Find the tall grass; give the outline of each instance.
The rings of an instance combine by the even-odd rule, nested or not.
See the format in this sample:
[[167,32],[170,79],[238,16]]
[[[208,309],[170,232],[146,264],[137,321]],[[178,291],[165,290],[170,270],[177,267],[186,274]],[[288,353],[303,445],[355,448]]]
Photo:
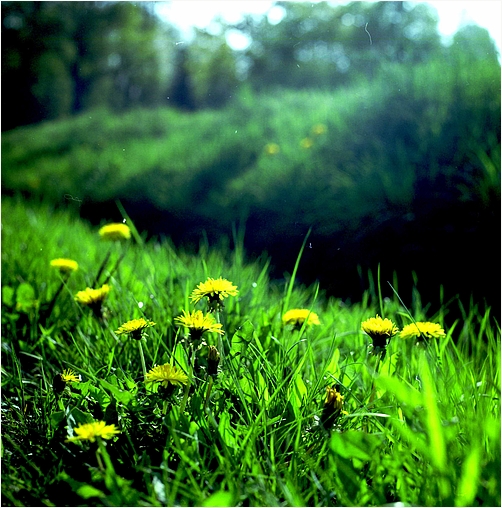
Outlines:
[[[371,353],[370,339],[361,330],[361,322],[381,312],[401,327],[414,319],[441,322],[441,314],[431,316],[419,306],[408,311],[397,298],[381,299],[366,292],[357,305],[324,296],[322,288],[298,286],[293,272],[284,285],[269,281],[267,260],[247,261],[241,247],[211,246],[203,242],[198,255],[188,255],[174,248],[167,239],[144,242],[139,235],[127,245],[114,246],[104,275],[126,248],[126,255],[110,279],[111,289],[101,321],[74,301],[74,294],[91,283],[108,249],[93,227],[47,207],[6,199],[2,200],[2,505],[183,506],[376,506],[391,503],[425,506],[500,506],[500,328],[487,311],[481,314],[475,304],[464,308],[465,318],[446,330],[446,337],[416,345],[394,336],[383,359]],[[188,295],[201,281],[222,276],[238,286],[239,295],[225,299],[221,316],[228,348],[219,365],[205,410],[209,379],[204,348],[199,351],[200,371],[195,370],[189,390],[178,390],[168,398],[145,385],[137,341],[117,336],[114,330],[130,319],[144,317],[155,322],[141,343],[147,369],[168,362],[190,373],[190,363],[184,331],[175,325],[174,318],[193,306]],[[65,441],[79,424],[98,419],[117,426],[122,433],[107,442],[75,443]],[[321,422],[327,387],[336,384],[344,397],[343,410],[333,427],[325,429]],[[48,261],[62,256],[79,262],[79,270],[68,278],[50,316],[46,308],[62,281]],[[283,326],[281,315],[291,308],[306,308],[320,316],[320,326]],[[61,395],[53,391],[53,377],[70,367],[83,377],[81,382],[70,383]],[[217,346],[217,337],[207,333],[206,342]]]

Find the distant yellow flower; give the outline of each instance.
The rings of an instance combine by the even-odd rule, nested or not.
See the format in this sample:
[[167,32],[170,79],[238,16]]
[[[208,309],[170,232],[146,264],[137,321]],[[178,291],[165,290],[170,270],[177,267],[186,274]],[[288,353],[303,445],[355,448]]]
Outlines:
[[87,440],[93,443],[97,438],[110,439],[115,435],[120,433],[121,431],[116,428],[114,424],[108,425],[103,421],[96,421],[96,422],[85,424],[81,424],[73,429],[76,435],[67,439],[70,443],[72,441]]
[[204,314],[199,309],[190,313],[183,310],[183,316],[176,317],[175,321],[180,325],[190,329],[190,338],[195,341],[199,340],[204,332],[214,332],[223,335],[222,324],[215,322],[214,317],[210,314]]
[[102,239],[109,240],[126,240],[130,239],[131,235],[130,228],[126,224],[120,223],[111,223],[100,228],[99,234]]
[[71,369],[64,369],[62,373],[55,376],[53,380],[53,388],[54,392],[59,393],[63,392],[65,388],[67,383],[74,382],[81,382],[81,376],[77,374]]
[[118,335],[125,334],[130,334],[133,339],[139,340],[141,339],[142,331],[146,328],[153,326],[157,324],[152,321],[148,321],[143,318],[134,319],[127,322],[120,326],[114,333]]
[[404,326],[399,336],[404,339],[410,339],[437,338],[441,338],[446,336],[444,329],[440,325],[436,323],[426,322],[416,322]]
[[316,325],[320,325],[320,321],[318,315],[308,309],[291,309],[282,316],[282,320],[285,325],[291,324],[298,328],[302,326],[305,321],[307,326]]
[[301,148],[306,149],[310,149],[313,145],[314,143],[312,139],[313,138],[307,137],[303,139],[302,139],[300,143]]
[[188,384],[188,378],[185,373],[176,367],[169,364],[162,365],[153,367],[146,375],[145,379],[145,383],[159,383],[166,388],[170,385],[179,386]]
[[62,273],[70,273],[74,271],[78,270],[78,263],[74,260],[62,258],[58,258],[50,261],[50,266],[56,268]]
[[229,281],[220,277],[217,279],[209,278],[204,282],[199,284],[196,289],[193,290],[190,297],[192,302],[195,304],[205,297],[208,298],[210,308],[212,309],[220,307],[223,305],[223,300],[229,296],[236,296],[238,293],[237,286],[235,286]]
[[314,125],[311,130],[311,133],[316,136],[318,136],[324,134],[327,130],[327,129],[326,125],[325,125],[321,123]]
[[264,150],[267,155],[275,155],[279,153],[280,152],[280,148],[278,144],[274,143],[269,143],[265,145]]
[[91,307],[97,304],[101,304],[104,300],[108,294],[111,288],[108,284],[104,284],[101,288],[97,289],[87,288],[83,291],[79,291],[75,296],[75,300],[82,305],[91,306]]

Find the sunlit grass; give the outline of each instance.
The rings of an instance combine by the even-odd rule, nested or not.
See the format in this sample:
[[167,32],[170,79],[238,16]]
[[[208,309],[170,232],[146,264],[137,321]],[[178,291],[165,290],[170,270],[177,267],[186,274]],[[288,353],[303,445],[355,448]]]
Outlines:
[[[402,328],[415,320],[442,323],[445,308],[431,316],[416,298],[408,311],[394,293],[380,298],[381,284],[363,294],[358,304],[325,297],[321,286],[302,287],[294,280],[299,261],[282,285],[269,280],[266,261],[246,261],[236,233],[236,248],[202,245],[198,255],[189,255],[174,248],[167,240],[143,242],[132,226],[132,239],[111,245],[99,238],[98,229],[42,206],[4,199],[2,205],[2,501],[3,505],[158,506],[162,505],[231,506],[376,506],[391,503],[424,506],[500,506],[500,329],[488,310],[481,312],[474,303],[462,308],[464,318],[445,330],[446,337],[417,342],[393,335],[382,355],[360,324],[378,314]],[[200,283],[221,277],[238,288],[222,300],[223,307],[210,309],[205,298],[195,304],[190,297]],[[120,434],[97,437],[95,442],[68,442],[76,427],[96,421],[116,426]],[[101,316],[74,300],[77,292],[106,282],[110,285]],[[197,339],[177,318],[195,310],[210,312],[214,319]],[[64,277],[50,266],[51,259],[75,259],[79,269]],[[282,322],[286,310],[305,309],[302,317],[316,315],[319,321]],[[135,320],[128,330],[140,323],[156,323],[135,334],[117,333],[125,323]],[[336,387],[343,399],[327,399],[327,387]],[[158,383],[145,383],[145,372],[157,372]],[[65,368],[74,371],[64,382],[54,382]],[[327,411],[332,411],[332,427],[322,424]],[[208,344],[217,348],[220,357],[209,356]],[[96,276],[109,249],[110,255],[97,281]],[[214,323],[221,324],[224,335],[217,333]]]

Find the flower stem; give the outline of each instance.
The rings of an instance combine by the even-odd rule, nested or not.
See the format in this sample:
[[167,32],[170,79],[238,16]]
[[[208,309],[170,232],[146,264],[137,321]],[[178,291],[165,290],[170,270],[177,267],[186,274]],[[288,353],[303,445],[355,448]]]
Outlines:
[[193,345],[194,344],[190,344],[189,348],[189,352],[188,371],[189,369],[188,376],[189,380],[185,387],[183,398],[180,405],[180,411],[182,414],[185,408],[189,393],[190,388],[193,378],[195,358],[195,351]]
[[209,400],[213,384],[213,376],[210,375],[206,392],[205,400],[204,405],[204,410],[207,410]]
[[56,301],[58,297],[62,291],[65,285],[68,278],[67,276],[65,280],[64,277],[61,283],[61,284],[50,302],[48,307],[46,311],[46,318],[48,319],[51,315],[53,311]]
[[110,248],[103,261],[100,267],[91,287],[93,287],[97,284],[100,277],[110,257],[112,250],[112,248]]
[[144,380],[146,380],[146,367],[144,355],[142,346],[141,341],[141,339],[138,343],[140,355],[141,362],[142,366],[143,376]]
[[104,472],[105,470],[101,457],[100,453],[100,449],[99,446],[96,450],[96,456],[98,464],[100,471]]
[[[376,376],[378,376],[378,371],[381,361],[382,357],[382,350],[377,353],[375,369]],[[375,397],[376,392],[375,381],[373,380],[370,398],[368,402],[372,403]],[[384,354],[385,354],[385,350],[384,348],[383,353]]]
[[218,310],[215,311],[215,315],[217,323],[223,324],[223,329],[225,332],[224,336],[218,334],[218,350],[221,356],[221,363],[224,364],[226,355],[230,353],[231,347],[228,337],[226,333],[227,328],[224,314]]
[[127,247],[122,253],[115,264],[111,271],[110,271],[108,276],[104,283],[105,284],[107,284],[115,272],[118,268],[119,265],[125,256],[127,252]]

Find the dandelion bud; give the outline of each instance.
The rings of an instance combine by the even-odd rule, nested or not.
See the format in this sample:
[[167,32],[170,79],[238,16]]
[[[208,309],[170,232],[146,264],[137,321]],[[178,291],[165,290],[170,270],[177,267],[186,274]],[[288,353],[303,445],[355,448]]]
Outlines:
[[207,360],[208,364],[208,374],[214,376],[212,375],[217,375],[217,371],[220,360],[220,355],[216,347],[214,346],[209,346],[208,356]]
[[343,397],[339,391],[338,393],[339,385],[335,385],[332,387],[327,387],[325,404],[324,405],[323,412],[321,416],[321,422],[324,428],[328,429],[332,427],[342,413],[347,413],[344,411],[342,411],[344,400],[344,395]]

